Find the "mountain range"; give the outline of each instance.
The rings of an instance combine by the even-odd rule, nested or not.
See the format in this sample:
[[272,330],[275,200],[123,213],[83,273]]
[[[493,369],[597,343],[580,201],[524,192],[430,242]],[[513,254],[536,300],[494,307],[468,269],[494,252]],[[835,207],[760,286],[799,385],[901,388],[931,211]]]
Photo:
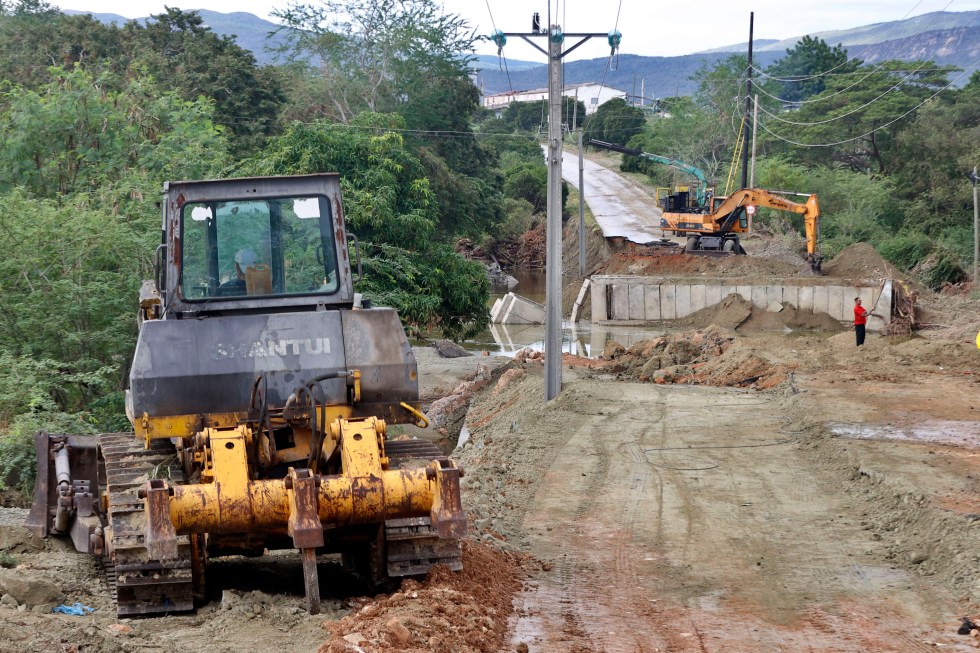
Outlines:
[[[980,11],[962,12],[934,12],[902,20],[873,24],[850,29],[812,33],[832,46],[840,44],[847,48],[850,56],[871,64],[891,59],[906,60],[922,59],[959,67],[967,71],[954,82],[961,87],[980,63]],[[747,43],[739,43],[688,55],[669,57],[653,57],[625,54],[610,58],[572,61],[565,63],[565,84],[600,82],[635,96],[642,95],[648,98],[693,94],[697,86],[689,78],[702,66],[710,66],[734,53],[747,51]],[[223,13],[201,9],[196,10],[215,33],[235,37],[239,45],[251,51],[261,65],[275,63],[274,47],[283,45],[286,39],[276,24],[245,12]],[[485,95],[509,91],[544,87],[547,83],[547,66],[538,62],[499,59],[494,56],[481,55],[471,63],[476,84]],[[753,55],[756,66],[763,68],[784,56],[802,36],[784,40],[758,39],[753,42]],[[64,11],[70,14],[89,13],[102,22],[119,24],[130,20],[120,15],[79,11]]]

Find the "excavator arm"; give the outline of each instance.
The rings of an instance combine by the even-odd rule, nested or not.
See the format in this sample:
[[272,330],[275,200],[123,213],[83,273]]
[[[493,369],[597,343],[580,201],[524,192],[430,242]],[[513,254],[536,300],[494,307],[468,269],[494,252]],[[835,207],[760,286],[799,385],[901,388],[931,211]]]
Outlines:
[[604,149],[642,158],[666,165],[677,169],[696,178],[698,182],[696,194],[696,199],[699,205],[704,205],[707,199],[706,193],[708,184],[705,173],[697,167],[673,158],[646,152],[637,149],[624,147],[618,145],[590,139],[586,144]]
[[801,214],[804,218],[807,258],[813,271],[819,272],[822,259],[817,251],[819,232],[819,219],[820,213],[818,200],[816,194],[792,193],[792,194],[807,197],[806,201],[801,204],[787,199],[777,192],[760,189],[741,189],[729,196],[712,212],[724,231],[724,222],[729,220],[740,207],[754,205]]

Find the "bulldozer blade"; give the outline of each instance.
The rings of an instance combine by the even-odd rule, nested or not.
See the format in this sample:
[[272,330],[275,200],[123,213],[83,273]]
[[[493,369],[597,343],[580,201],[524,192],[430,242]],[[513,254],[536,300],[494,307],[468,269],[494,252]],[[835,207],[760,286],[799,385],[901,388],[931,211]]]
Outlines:
[[[85,493],[92,497],[99,497],[97,451],[97,441],[96,437],[61,434],[51,434],[40,430],[34,437],[37,466],[37,471],[32,505],[24,526],[37,537],[43,538],[54,532],[59,503],[61,498],[54,459],[56,449],[67,449],[70,474],[70,484],[72,488],[85,489]],[[85,516],[90,515],[93,508],[87,496],[83,502],[80,491],[77,512]],[[67,533],[73,524],[68,523],[65,529],[56,532]]]

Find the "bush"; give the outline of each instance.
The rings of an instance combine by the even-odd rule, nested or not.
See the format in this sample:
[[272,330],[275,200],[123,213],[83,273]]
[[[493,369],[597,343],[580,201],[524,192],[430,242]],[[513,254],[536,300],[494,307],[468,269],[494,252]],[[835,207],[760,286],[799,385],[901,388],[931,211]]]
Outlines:
[[7,434],[0,435],[0,489],[8,490],[26,499],[30,498],[33,491],[37,468],[34,443],[34,434],[38,431],[43,430],[54,433],[83,434],[93,434],[98,432],[87,413],[78,413],[72,414],[53,411],[39,411],[20,414],[11,423]]
[[927,257],[932,252],[934,245],[933,240],[924,234],[904,231],[891,238],[882,241],[878,247],[880,254],[891,263],[903,269],[911,269]]

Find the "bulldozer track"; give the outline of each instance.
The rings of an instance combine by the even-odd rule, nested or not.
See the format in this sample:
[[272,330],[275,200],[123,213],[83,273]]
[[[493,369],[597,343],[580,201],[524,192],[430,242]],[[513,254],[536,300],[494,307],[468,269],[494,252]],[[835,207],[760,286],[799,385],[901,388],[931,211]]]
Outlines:
[[168,440],[153,440],[148,449],[131,434],[104,434],[99,437],[99,451],[104,470],[103,482],[108,498],[107,558],[104,562],[107,583],[114,596],[118,616],[128,616],[187,611],[194,609],[194,588],[189,537],[178,537],[178,556],[175,560],[150,560],[145,544],[145,525],[144,500],[138,493],[150,478],[164,478],[175,484],[183,483],[183,475],[174,445]]
[[[388,577],[423,575],[434,565],[441,564],[455,571],[462,569],[460,540],[439,538],[428,516],[400,519],[390,519],[385,522],[386,561]],[[448,457],[433,443],[422,440],[385,441],[385,454],[389,459],[389,467],[394,468],[409,464],[414,460],[427,463],[434,460],[441,463],[448,462]]]

